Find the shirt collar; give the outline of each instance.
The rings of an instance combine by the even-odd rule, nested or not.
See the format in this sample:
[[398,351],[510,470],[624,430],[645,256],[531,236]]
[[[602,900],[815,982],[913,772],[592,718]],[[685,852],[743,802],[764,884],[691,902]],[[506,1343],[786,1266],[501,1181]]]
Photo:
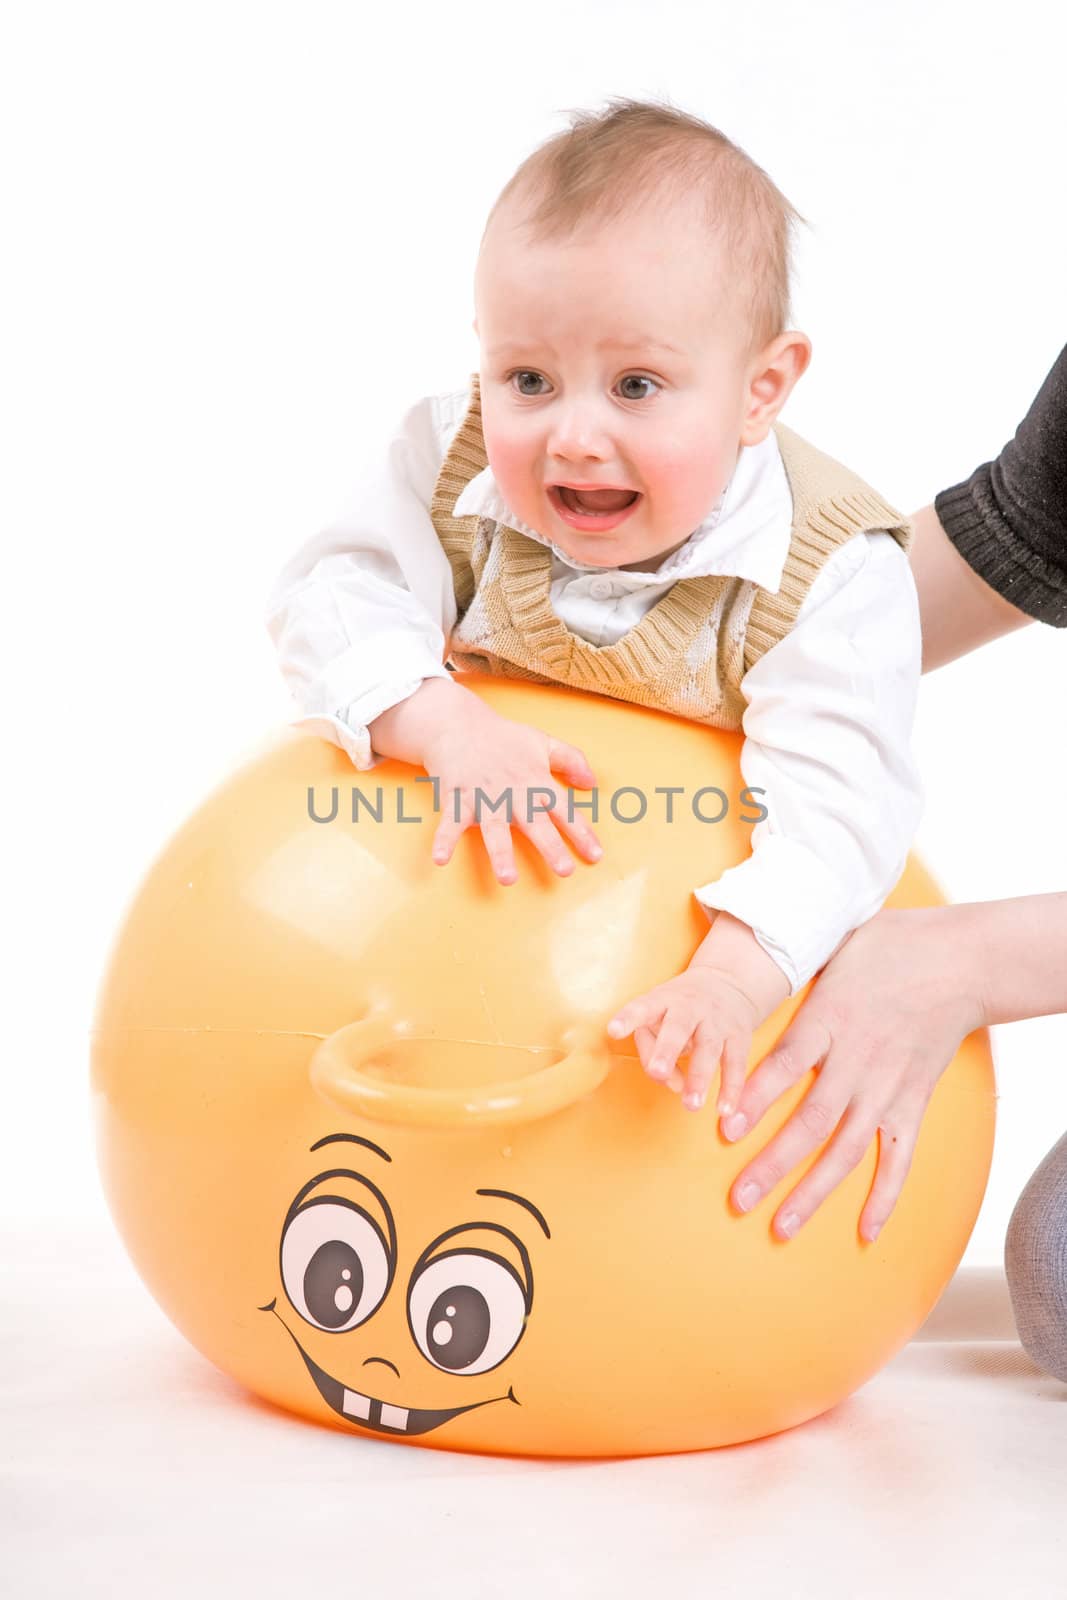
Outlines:
[[503,523],[552,550],[556,559],[575,571],[609,573],[636,588],[692,577],[724,575],[750,580],[770,592],[778,592],[791,537],[793,507],[791,491],[773,428],[762,443],[742,448],[735,470],[718,503],[690,534],[683,545],[651,572],[633,572],[592,566],[575,561],[551,541],[516,517],[502,498],[490,466],[469,480],[453,506],[453,516],[479,515]]

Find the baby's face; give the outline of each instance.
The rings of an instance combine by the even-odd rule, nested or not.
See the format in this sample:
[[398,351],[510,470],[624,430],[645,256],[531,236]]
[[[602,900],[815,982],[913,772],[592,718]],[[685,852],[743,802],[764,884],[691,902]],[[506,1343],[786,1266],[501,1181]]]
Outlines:
[[[498,214],[483,244],[475,284],[483,430],[489,462],[503,497],[516,515],[578,562],[595,566],[651,569],[682,543],[715,506],[734,469],[744,439],[750,376],[755,367],[741,297],[730,284],[716,243],[686,204],[659,211],[639,210],[631,217],[585,231],[566,243],[528,243]],[[622,519],[573,516],[558,485],[627,490],[638,497]]]

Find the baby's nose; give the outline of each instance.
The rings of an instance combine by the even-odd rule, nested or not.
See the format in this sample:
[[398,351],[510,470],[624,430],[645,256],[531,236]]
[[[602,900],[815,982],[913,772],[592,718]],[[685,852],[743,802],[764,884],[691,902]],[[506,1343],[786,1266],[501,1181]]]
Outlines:
[[614,451],[610,436],[597,405],[570,402],[555,419],[549,443],[550,452],[562,461],[573,462],[581,460],[603,462],[612,458]]

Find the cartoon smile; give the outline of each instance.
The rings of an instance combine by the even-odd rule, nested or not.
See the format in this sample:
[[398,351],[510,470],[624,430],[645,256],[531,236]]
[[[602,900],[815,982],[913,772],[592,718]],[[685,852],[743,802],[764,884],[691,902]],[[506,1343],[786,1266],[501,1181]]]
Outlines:
[[506,1394],[449,1409],[406,1408],[349,1388],[318,1366],[287,1327],[290,1334],[322,1398],[337,1414],[371,1431],[389,1435],[411,1437],[425,1433],[466,1412],[507,1399],[519,1404],[510,1386]]

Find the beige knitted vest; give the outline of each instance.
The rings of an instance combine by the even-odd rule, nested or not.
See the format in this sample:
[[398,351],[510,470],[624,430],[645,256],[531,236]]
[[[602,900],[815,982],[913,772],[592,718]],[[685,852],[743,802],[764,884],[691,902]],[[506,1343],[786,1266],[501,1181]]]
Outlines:
[[838,546],[861,531],[884,530],[907,549],[911,530],[905,519],[854,473],[780,424],[774,427],[793,498],[793,531],[778,593],[771,593],[750,580],[719,575],[680,579],[615,644],[596,646],[569,630],[555,614],[550,601],[552,551],[510,526],[474,514],[457,518],[451,512],[465,485],[488,465],[481,425],[479,377],[473,374],[469,407],[440,468],[431,502],[431,518],[452,568],[458,614],[449,649],[456,668],[543,682],[553,682],[622,699],[723,728],[740,729],[745,702],[740,686],[744,674],[789,631],[822,564]]

